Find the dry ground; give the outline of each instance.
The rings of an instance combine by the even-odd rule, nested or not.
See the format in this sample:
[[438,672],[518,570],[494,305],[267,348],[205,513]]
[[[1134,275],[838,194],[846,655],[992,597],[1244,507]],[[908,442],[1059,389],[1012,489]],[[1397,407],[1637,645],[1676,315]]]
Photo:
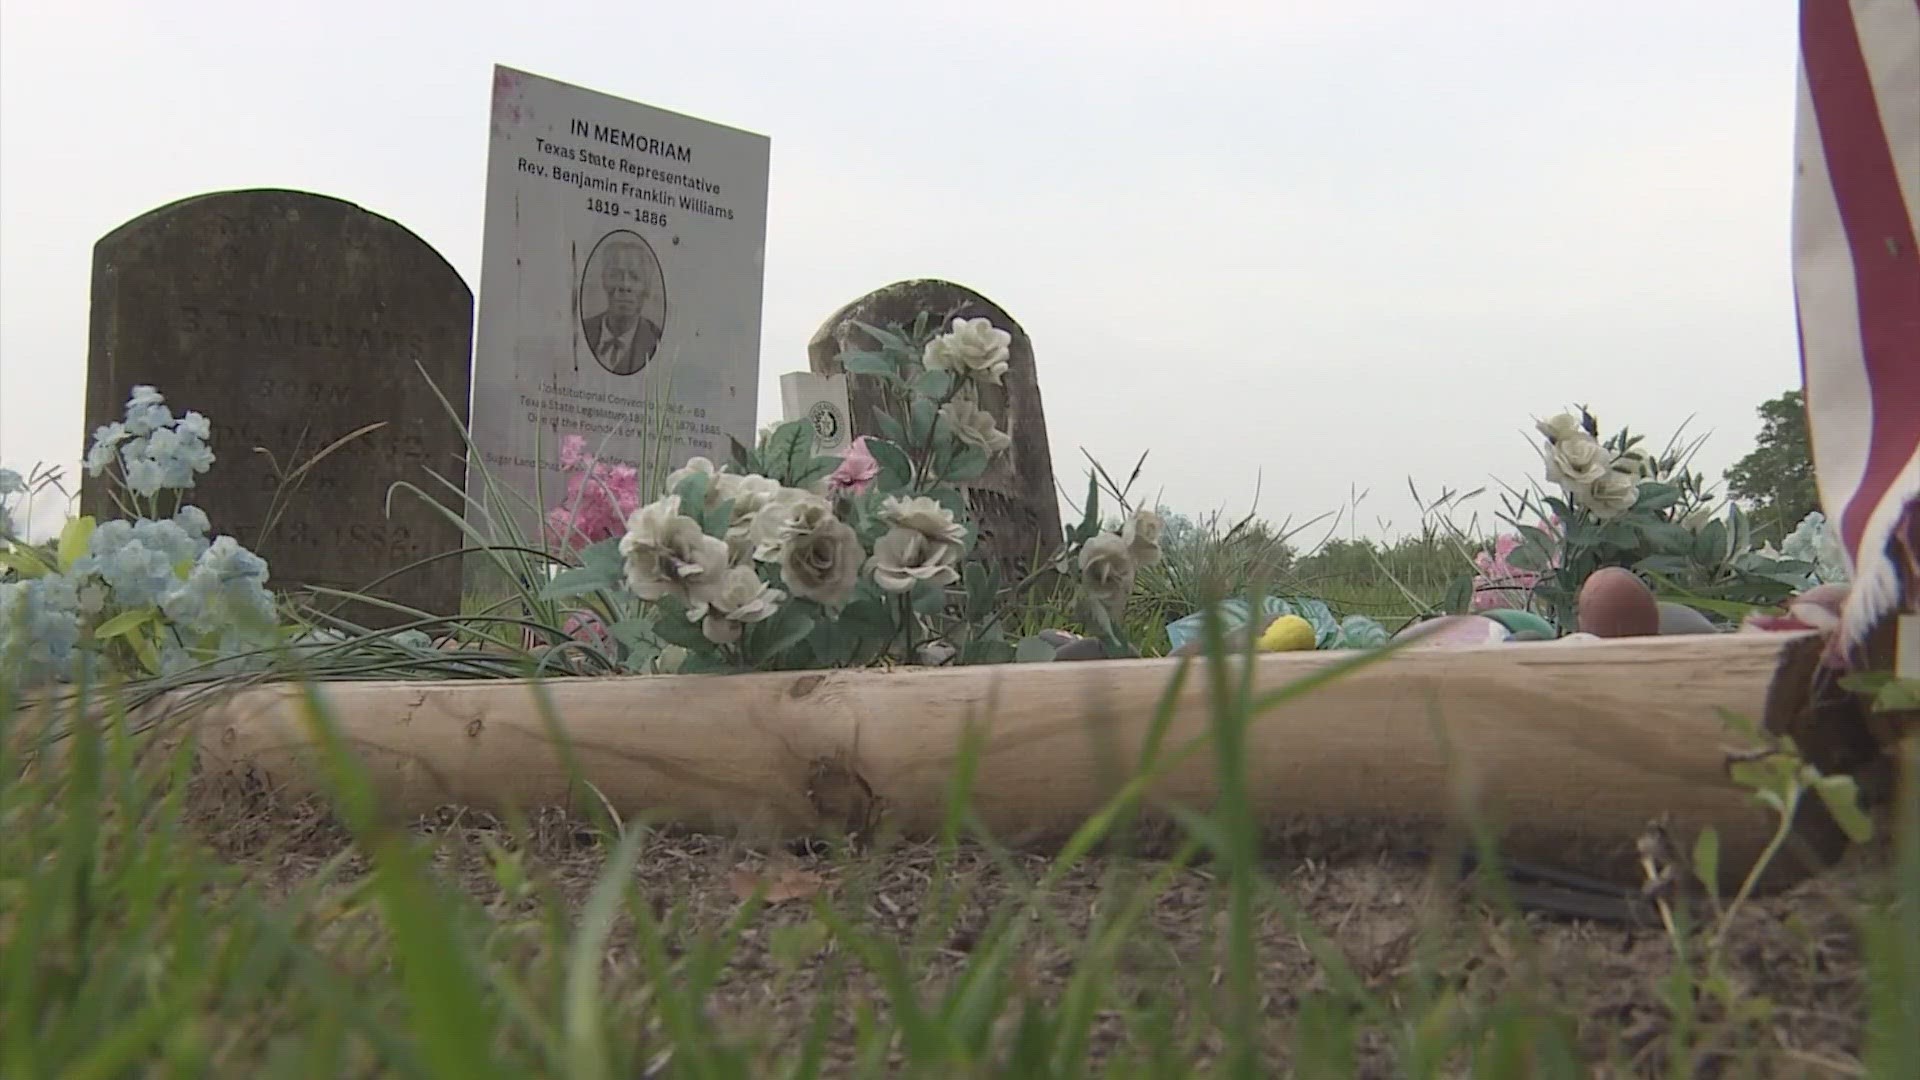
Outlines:
[[[782,1050],[796,1044],[836,978],[834,1054],[851,1054],[859,1002],[887,1016],[887,994],[870,971],[833,946],[811,910],[815,897],[914,957],[921,988],[933,994],[963,967],[993,913],[1021,896],[1047,865],[1038,855],[1013,855],[1009,866],[981,847],[963,845],[943,868],[936,846],[911,843],[852,857],[806,846],[755,848],[721,837],[656,832],[647,839],[635,877],[679,957],[691,955],[701,937],[721,934],[758,884],[771,902],[744,926],[707,1005],[717,1029]],[[1673,1020],[1661,981],[1673,970],[1673,947],[1662,930],[1527,916],[1514,921],[1417,865],[1378,860],[1338,866],[1308,861],[1269,867],[1288,899],[1331,941],[1366,987],[1391,1006],[1410,1008],[1424,971],[1474,1004],[1532,1000],[1570,1016],[1594,1061],[1616,1054],[1631,1075],[1667,1074]],[[1708,1037],[1687,1075],[1751,1075],[1737,1053],[1742,1043],[1763,1049],[1758,1075],[1859,1076],[1867,1004],[1855,919],[1862,877],[1834,874],[1754,905],[1729,936],[1729,971],[1746,998],[1772,1002],[1765,1020]],[[489,846],[516,856],[530,877],[577,914],[611,846],[591,823],[555,811],[535,816],[524,844],[499,820],[472,810],[447,808],[411,826],[442,841],[435,862],[447,880],[483,906],[503,934],[539,951],[538,901],[504,886]],[[1208,1029],[1220,995],[1220,893],[1204,866],[1179,872],[1149,905],[1142,929],[1126,935],[1115,982],[1116,1000],[1163,1008],[1180,1029]],[[196,817],[216,850],[271,894],[286,894],[338,855],[347,859],[337,896],[366,871],[346,831],[318,806],[227,786],[218,796],[197,798]],[[1043,904],[1060,925],[1040,924],[1016,974],[1030,992],[1045,1000],[1069,979],[1087,930],[1118,901],[1115,883],[1148,879],[1164,864],[1102,857],[1071,873]],[[1329,974],[1285,911],[1262,910],[1259,926],[1259,974],[1279,1064],[1302,1037],[1301,1003],[1329,986]],[[609,949],[609,990],[639,993],[644,978],[625,914]],[[1376,1026],[1361,1039],[1359,1074],[1394,1075],[1387,1036]],[[1130,1020],[1116,1009],[1098,1018],[1095,1057],[1130,1039]]]

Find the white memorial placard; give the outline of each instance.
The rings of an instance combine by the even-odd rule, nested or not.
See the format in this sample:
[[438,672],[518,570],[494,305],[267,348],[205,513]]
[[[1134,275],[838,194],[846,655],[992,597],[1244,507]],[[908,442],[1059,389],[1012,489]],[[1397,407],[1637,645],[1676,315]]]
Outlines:
[[[536,475],[544,508],[555,506],[565,493],[558,448],[565,435],[583,435],[588,451],[606,461],[636,465],[644,478],[664,454],[675,468],[693,454],[730,461],[729,437],[751,445],[756,427],[770,142],[769,138],[503,67],[495,67],[472,393],[471,432],[477,451],[496,482],[533,499]],[[468,489],[479,499],[480,470],[472,469]]]
[[846,378],[845,374],[823,375],[805,371],[784,373],[780,380],[784,422],[806,422],[812,430],[814,452],[820,455],[843,455],[852,443],[851,420]]

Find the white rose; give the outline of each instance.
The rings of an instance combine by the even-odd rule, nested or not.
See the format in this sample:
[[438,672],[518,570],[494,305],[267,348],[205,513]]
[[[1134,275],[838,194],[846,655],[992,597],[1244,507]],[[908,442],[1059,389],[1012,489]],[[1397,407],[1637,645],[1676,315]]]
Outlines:
[[1571,438],[1587,435],[1579,418],[1569,413],[1560,413],[1544,421],[1536,421],[1536,429],[1550,441],[1556,443]]
[[[667,492],[676,492],[683,481],[698,473],[708,476],[711,484],[714,478],[720,475],[720,471],[711,460],[703,456],[697,456],[689,459],[683,467],[672,472],[667,476],[666,487]],[[710,486],[709,505],[715,504]]]
[[815,601],[832,610],[843,606],[852,598],[866,553],[852,527],[829,515],[817,522],[808,516],[791,520],[784,530],[780,547],[780,570],[782,579],[795,596]]
[[808,490],[782,487],[755,513],[747,533],[747,549],[757,561],[776,562],[781,560],[783,538],[787,530],[796,526],[804,530],[812,528],[832,517],[831,505],[824,498]]
[[993,416],[970,401],[955,399],[940,409],[941,414],[958,440],[968,445],[981,448],[990,456],[1006,450],[1011,444],[1010,435],[998,429]]
[[1157,513],[1147,510],[1139,510],[1122,527],[1120,537],[1126,544],[1135,564],[1139,566],[1149,566],[1158,562],[1162,556],[1161,541],[1165,526],[1163,520]]
[[883,501],[879,514],[882,520],[893,526],[921,532],[930,538],[958,545],[964,541],[965,527],[957,522],[949,509],[934,499],[924,496],[906,497],[890,496]]
[[740,639],[745,624],[761,621],[777,613],[787,594],[763,581],[750,566],[735,566],[726,570],[708,599],[690,606],[687,613],[690,621],[701,621],[704,636],[716,644],[732,644]]
[[1601,444],[1583,432],[1579,436],[1564,438],[1554,443],[1544,456],[1546,460],[1546,479],[1578,493],[1608,474],[1612,463],[1609,454]]
[[1615,458],[1612,467],[1617,471],[1627,472],[1636,479],[1647,478],[1653,476],[1653,462],[1651,456],[1644,450],[1636,447],[1624,451]]
[[1011,333],[995,328],[987,318],[965,320],[956,318],[950,331],[930,341],[924,350],[923,361],[926,369],[951,371],[956,378],[973,377],[999,386],[1009,366]]
[[1598,519],[1604,521],[1616,518],[1626,513],[1636,504],[1638,496],[1638,480],[1631,474],[1608,470],[1575,498]]
[[922,581],[941,586],[953,584],[961,577],[955,568],[961,553],[961,545],[942,540],[912,528],[893,527],[875,543],[874,552],[868,562],[877,585],[889,593],[905,593]]
[[1131,594],[1136,574],[1136,567],[1128,542],[1119,535],[1104,532],[1092,538],[1080,549],[1079,558],[1083,585],[1089,597],[1104,607],[1112,620],[1119,621],[1123,616],[1126,603]]
[[786,488],[771,478],[759,475],[720,474],[715,477],[709,496],[709,506],[732,501],[726,538],[732,561],[739,561],[754,550],[752,531],[754,523],[761,512],[778,500]]
[[629,589],[642,600],[658,600],[670,594],[692,603],[710,595],[730,562],[726,541],[705,535],[697,521],[680,513],[680,496],[673,494],[638,509],[627,519],[627,532],[618,546],[625,562],[625,576]]

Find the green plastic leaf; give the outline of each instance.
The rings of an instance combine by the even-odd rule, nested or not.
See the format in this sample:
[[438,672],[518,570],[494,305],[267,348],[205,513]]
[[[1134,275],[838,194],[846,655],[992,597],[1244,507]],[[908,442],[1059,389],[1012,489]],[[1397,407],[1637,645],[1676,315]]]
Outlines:
[[705,504],[712,480],[709,474],[695,470],[680,482],[674,492],[680,497],[680,513],[699,520],[701,511]]
[[695,515],[706,535],[719,539],[725,539],[732,522],[734,500],[726,500]]
[[1717,898],[1719,890],[1719,840],[1717,831],[1709,825],[1697,836],[1692,855],[1692,867],[1695,877],[1706,889],[1710,896]]
[[885,492],[896,492],[911,486],[913,475],[912,465],[905,452],[898,446],[887,440],[868,439],[867,447],[870,454],[880,466],[881,472],[877,479],[879,487]]
[[89,515],[81,515],[70,520],[62,530],[58,541],[57,554],[59,568],[63,571],[70,570],[76,561],[87,554],[90,540],[95,530],[95,519]]
[[853,320],[854,324],[871,336],[885,348],[910,357],[913,353],[913,349],[906,339],[894,330],[881,328],[859,320]]
[[878,410],[875,415],[880,431],[881,437],[896,444],[904,444],[908,441],[906,431],[900,420],[889,412],[884,410]]
[[780,656],[807,638],[814,628],[814,620],[799,603],[789,603],[769,618],[750,627],[748,633],[748,646],[750,655],[765,660]]
[[938,369],[926,370],[912,382],[914,392],[936,401],[945,400],[954,388],[954,378],[950,371]]
[[986,472],[990,459],[986,451],[978,446],[965,445],[954,457],[952,461],[944,470],[944,478],[952,481],[961,482],[978,478]]
[[0,548],[0,567],[4,567],[12,571],[22,579],[33,579],[49,573],[51,569],[38,558],[30,553],[31,549],[24,547],[17,548]]
[[938,615],[944,612],[946,605],[946,595],[943,587],[929,582],[919,582],[911,592],[911,605],[913,610],[922,615]]
[[752,475],[761,473],[761,464],[755,451],[744,444],[736,437],[728,435],[733,464],[740,473]]
[[1087,494],[1084,505],[1082,523],[1073,531],[1072,542],[1083,543],[1098,533],[1100,527],[1099,510],[1100,492],[1097,473],[1090,471]]
[[1020,641],[1014,649],[1014,661],[1018,663],[1046,662],[1053,661],[1057,652],[1056,647],[1044,639],[1037,636],[1030,636]]
[[1814,790],[1821,798],[1835,821],[1854,843],[1863,844],[1871,840],[1874,831],[1872,820],[1859,806],[1857,783],[1851,776],[1834,775],[1820,777],[1814,784]]
[[1667,509],[1675,505],[1680,499],[1681,493],[1679,488],[1670,484],[1649,481],[1641,483],[1637,489],[1637,497],[1634,509],[1650,513]]
[[662,602],[660,608],[659,616],[650,629],[651,633],[661,641],[684,648],[694,655],[711,655],[717,647],[704,636],[699,623],[689,620],[684,605]]
[[616,536],[593,543],[582,549],[579,553],[583,566],[601,569],[618,575],[624,567],[624,557],[619,550],[623,537]]
[[1710,566],[1715,564],[1727,556],[1728,533],[1725,524],[1715,519],[1702,527],[1693,539],[1692,548],[1693,557],[1696,562]]
[[864,637],[879,639],[890,638],[897,630],[893,611],[883,598],[878,596],[858,596],[841,611],[837,621],[843,627]]
[[916,446],[928,444],[938,420],[938,410],[933,401],[917,397],[911,403],[909,411],[909,443]]
[[607,627],[608,634],[617,641],[631,648],[650,651],[653,647],[652,632],[656,620],[650,618],[636,617],[616,622]]
[[897,366],[891,358],[882,353],[865,351],[842,354],[841,364],[844,371],[849,375],[864,375],[875,376],[893,380],[898,379]]
[[991,612],[996,590],[998,571],[997,565],[984,561],[971,561],[964,567],[963,578],[967,596],[966,617],[970,622],[983,621]]
[[1003,640],[981,639],[967,642],[961,649],[957,659],[960,665],[1002,664],[1014,662],[1016,658],[1016,649],[1014,645]]
[[611,568],[593,565],[571,568],[557,575],[547,583],[537,596],[544,600],[562,600],[602,590],[610,590],[620,585],[623,576],[617,564]]
[[156,621],[160,615],[160,609],[152,604],[138,609],[123,612],[99,624],[94,631],[95,638],[104,641],[129,634],[151,622]]
[[793,486],[792,479],[804,472],[815,456],[813,449],[813,432],[809,425],[801,421],[791,421],[781,424],[770,437],[765,451],[762,455],[764,464],[768,471],[764,474],[788,486]]
[[828,455],[815,456],[800,472],[790,479],[786,486],[797,488],[807,488],[820,482],[833,473],[841,463],[839,458]]

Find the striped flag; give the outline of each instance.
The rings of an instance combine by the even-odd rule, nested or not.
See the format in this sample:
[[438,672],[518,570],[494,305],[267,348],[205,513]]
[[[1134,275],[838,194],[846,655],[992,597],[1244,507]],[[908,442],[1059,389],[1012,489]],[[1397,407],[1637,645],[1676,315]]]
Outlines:
[[1914,225],[1920,205],[1920,0],[1802,0],[1792,242],[1795,297],[1812,452],[1821,503],[1848,556],[1853,582],[1834,641],[1835,659],[1848,667],[1865,660],[1867,646],[1895,636],[1895,667],[1915,666],[1920,643],[1920,237]]

